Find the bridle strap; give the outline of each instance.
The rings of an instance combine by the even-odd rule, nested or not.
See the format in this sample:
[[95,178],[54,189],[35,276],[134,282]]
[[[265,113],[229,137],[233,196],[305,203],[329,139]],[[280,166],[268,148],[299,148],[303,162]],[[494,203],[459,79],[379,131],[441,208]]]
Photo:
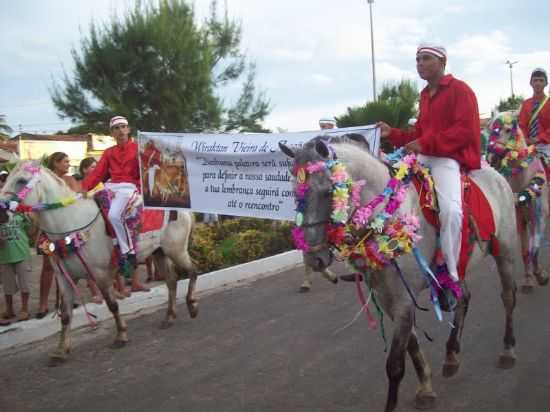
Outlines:
[[63,232],[54,232],[48,231],[42,228],[39,228],[42,232],[48,235],[65,235],[84,230],[91,226],[97,219],[101,213],[99,209],[96,215],[90,222],[83,226],[75,229]]

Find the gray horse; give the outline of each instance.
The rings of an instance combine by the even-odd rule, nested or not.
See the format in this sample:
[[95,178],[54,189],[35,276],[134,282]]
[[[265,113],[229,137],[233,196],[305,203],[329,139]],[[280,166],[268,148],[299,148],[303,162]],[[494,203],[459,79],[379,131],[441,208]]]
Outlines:
[[[415,309],[413,301],[398,274],[392,267],[369,273],[367,277],[369,285],[386,314],[393,320],[395,326],[389,355],[387,359],[386,370],[389,381],[389,388],[385,412],[394,411],[397,406],[399,386],[405,371],[405,353],[409,352],[420,383],[415,399],[417,408],[428,409],[435,405],[436,395],[432,388],[431,369],[420,349],[414,325]],[[472,177],[485,193],[492,207],[496,226],[496,236],[500,244],[500,255],[495,257],[502,288],[501,295],[505,310],[504,349],[499,358],[499,368],[513,368],[516,357],[514,352],[515,340],[513,328],[513,312],[516,301],[516,288],[512,273],[520,258],[516,229],[510,222],[515,222],[514,196],[506,180],[490,167],[472,173]],[[363,180],[367,182],[361,193],[361,206],[365,204],[382,192],[390,178],[389,170],[383,163],[369,153],[367,145],[344,138],[332,140],[330,149],[318,136],[300,148],[293,149],[280,144],[281,151],[294,159],[297,166],[304,166],[313,162],[326,161],[332,158],[333,153],[346,168],[353,181]],[[318,271],[329,266],[333,258],[325,227],[331,218],[331,204],[330,197],[332,186],[329,172],[325,171],[309,174],[307,178],[310,188],[305,197],[306,204],[303,219],[304,236],[311,249],[305,256],[307,264]],[[460,340],[470,297],[466,283],[462,282],[463,297],[459,300],[454,319],[454,325],[447,343],[446,358],[443,368],[443,375],[447,377],[454,375],[459,367]],[[425,257],[434,256],[436,236],[434,228],[424,220],[419,206],[417,192],[411,185],[399,211],[416,214],[420,220],[420,232],[422,238],[417,245]],[[408,283],[413,295],[417,295],[428,286],[424,278],[419,275],[409,277]],[[487,244],[479,243],[474,248],[469,267],[474,267],[488,252]],[[397,259],[401,264],[414,261],[408,253]]]
[[[518,125],[517,112],[503,112],[495,115],[484,132],[489,138],[487,160],[493,167],[504,175],[517,199],[516,208],[518,230],[524,263],[524,279],[520,290],[524,293],[531,293],[534,288],[534,277],[541,286],[548,285],[549,277],[539,261],[540,244],[542,240],[549,211],[549,200],[550,192],[542,160],[532,153],[532,160],[526,168],[520,165],[528,160],[520,155],[518,159],[507,159],[507,155],[511,155],[512,151],[519,152],[526,151],[528,147],[522,132]],[[519,197],[524,196],[523,192],[531,185],[537,185],[540,192],[536,198],[529,201],[519,201]]]
[[[56,268],[56,277],[63,299],[61,311],[61,332],[58,347],[49,355],[53,362],[64,361],[71,349],[70,330],[75,292],[70,283],[89,276],[84,263],[90,268],[109,309],[115,318],[117,333],[113,346],[115,348],[124,347],[128,340],[126,323],[119,313],[118,304],[114,296],[111,257],[113,246],[112,239],[106,233],[104,221],[95,202],[91,199],[80,199],[68,206],[39,212],[39,226],[53,240],[64,240],[78,232],[84,240],[80,249],[84,264],[74,253],[61,260],[69,276],[65,276]],[[139,263],[152,255],[159,270],[164,273],[169,293],[169,300],[166,316],[161,326],[166,328],[172,324],[176,316],[176,291],[178,274],[188,273],[189,279],[187,302],[190,317],[196,317],[198,310],[197,301],[193,294],[197,277],[196,271],[188,253],[188,245],[193,222],[192,213],[186,212],[178,212],[178,220],[165,223],[154,239],[150,236],[139,237],[137,246]],[[22,162],[11,173],[0,193],[0,199],[4,204],[17,195],[26,192],[23,203],[27,205],[50,204],[68,198],[74,198],[76,194],[58,177],[49,170],[31,162]],[[1,209],[2,213],[5,219],[5,209]]]

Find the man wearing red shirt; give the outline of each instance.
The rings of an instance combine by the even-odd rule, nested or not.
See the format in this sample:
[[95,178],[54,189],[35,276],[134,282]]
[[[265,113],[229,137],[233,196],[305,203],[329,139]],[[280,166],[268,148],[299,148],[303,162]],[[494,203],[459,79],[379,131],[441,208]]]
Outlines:
[[393,128],[382,122],[377,123],[381,130],[381,138],[388,138],[396,146],[404,146],[407,150],[419,153],[419,160],[425,165],[430,167],[438,199],[439,208],[441,249],[451,278],[455,281],[459,280],[457,269],[460,251],[462,224],[462,193],[460,172],[479,169],[481,165],[479,113],[476,96],[467,84],[445,73],[447,54],[444,47],[426,44],[418,47],[416,56],[417,70],[420,77],[428,83],[421,93],[418,119],[413,129],[408,132]]
[[522,104],[519,116],[519,125],[529,144],[536,144],[537,151],[542,157],[545,162],[547,178],[550,178],[550,171],[548,167],[550,163],[550,104],[549,99],[545,94],[544,90],[548,83],[546,70],[539,68],[535,68],[531,75],[530,84],[533,90],[533,97],[526,100]]
[[89,191],[101,182],[106,182],[105,187],[114,193],[108,217],[113,227],[120,248],[120,252],[123,260],[128,260],[135,268],[136,264],[136,252],[132,243],[131,236],[126,225],[125,216],[126,209],[132,198],[139,194],[140,182],[138,155],[138,145],[129,136],[128,120],[121,116],[115,116],[110,121],[110,131],[118,144],[105,150],[96,167],[82,182],[83,191]]

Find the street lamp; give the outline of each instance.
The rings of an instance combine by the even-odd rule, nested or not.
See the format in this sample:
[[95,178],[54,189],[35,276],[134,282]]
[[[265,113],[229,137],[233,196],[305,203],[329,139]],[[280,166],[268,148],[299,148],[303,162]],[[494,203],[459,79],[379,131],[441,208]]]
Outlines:
[[372,6],[374,2],[374,0],[367,0],[368,4],[369,4],[370,18],[371,43],[372,66],[373,86],[373,101],[377,101],[376,85],[375,62],[374,40],[373,29],[373,21]]
[[513,82],[512,73],[512,69],[514,64],[518,63],[518,61],[510,62],[512,61],[508,60],[504,63],[507,64],[509,66],[510,72],[510,77],[511,93],[512,99],[514,99]]

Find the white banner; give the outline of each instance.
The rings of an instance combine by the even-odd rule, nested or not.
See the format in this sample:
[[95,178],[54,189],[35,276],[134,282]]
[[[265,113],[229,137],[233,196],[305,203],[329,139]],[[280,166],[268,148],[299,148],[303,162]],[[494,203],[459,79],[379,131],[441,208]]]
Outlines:
[[280,141],[290,147],[299,146],[319,135],[336,136],[348,133],[357,133],[363,135],[369,143],[373,154],[378,155],[380,142],[378,129],[373,125],[357,127],[308,132],[272,134],[205,134],[138,132],[141,178],[145,207],[170,209],[183,208],[198,212],[283,220],[293,220],[295,215],[293,180],[290,170],[293,161],[280,151],[278,145]]

